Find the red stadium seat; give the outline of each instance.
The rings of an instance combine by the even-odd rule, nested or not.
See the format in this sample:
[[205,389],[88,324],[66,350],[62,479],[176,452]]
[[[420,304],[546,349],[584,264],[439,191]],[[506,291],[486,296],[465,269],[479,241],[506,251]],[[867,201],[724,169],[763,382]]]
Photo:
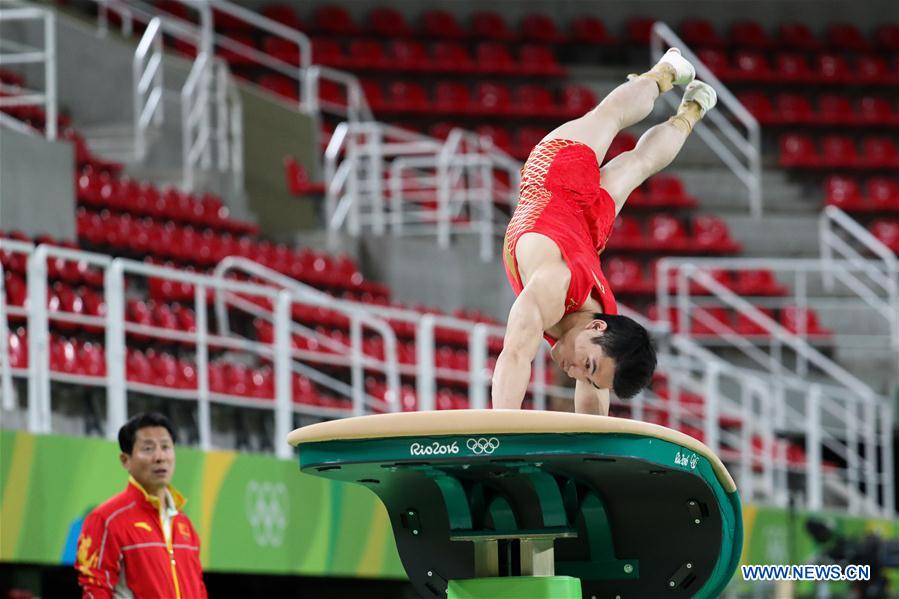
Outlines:
[[475,63],[479,71],[483,73],[502,74],[511,74],[518,70],[518,65],[514,62],[507,46],[504,44],[496,42],[480,42],[475,47]]
[[373,9],[368,16],[369,29],[373,34],[387,38],[410,37],[413,33],[411,28],[402,13],[394,8],[386,6],[381,6]]
[[431,70],[430,60],[424,47],[421,43],[413,40],[396,39],[390,41],[388,46],[387,57],[390,62],[397,68],[401,68],[406,71],[427,71]]
[[856,58],[853,76],[856,83],[872,85],[894,85],[897,78],[897,73],[891,72],[884,58],[876,55],[860,55]]
[[636,17],[627,21],[626,26],[626,32],[627,40],[630,44],[645,47],[649,44],[651,36],[651,31],[656,19],[645,17]]
[[476,71],[476,66],[469,53],[467,48],[459,43],[442,41],[434,44],[432,48],[432,64],[435,71],[451,73],[469,73]]
[[688,46],[697,48],[706,47],[712,47],[719,48],[724,46],[724,42],[714,27],[708,20],[702,19],[688,19],[681,22],[680,29],[680,36]]
[[737,94],[738,99],[761,124],[768,124],[776,121],[774,108],[770,99],[766,94],[759,92],[744,92]]
[[783,167],[806,167],[815,166],[820,163],[820,158],[813,142],[808,136],[796,134],[788,134],[781,137],[780,142],[780,153],[779,164]]
[[350,67],[356,69],[373,69],[380,70],[393,67],[387,61],[384,50],[383,45],[377,41],[368,39],[355,39],[350,42],[348,49],[348,59]]
[[807,123],[812,122],[815,118],[814,112],[808,97],[803,95],[790,93],[780,94],[775,98],[775,104],[774,113],[778,121],[782,123]]
[[389,106],[397,112],[407,112],[420,113],[427,112],[430,108],[425,89],[421,84],[414,82],[395,81],[389,85],[387,97],[384,108]]
[[869,230],[875,237],[895,253],[899,254],[899,220],[884,219],[880,219],[871,223]]
[[569,84],[562,89],[561,96],[561,109],[564,114],[570,116],[581,116],[594,108],[597,104],[597,100],[595,94],[589,89],[583,86]]
[[425,12],[421,18],[421,26],[423,37],[429,39],[445,39],[458,40],[466,37],[466,34],[452,14],[445,10],[433,9]]
[[554,19],[548,15],[542,14],[527,14],[522,19],[520,25],[521,36],[523,40],[541,43],[552,44],[556,44],[563,41],[563,36],[559,30]]
[[764,55],[758,52],[752,51],[738,51],[734,56],[730,72],[730,78],[736,80],[742,81],[765,82],[781,78],[779,73],[772,73],[769,65]]
[[823,83],[836,84],[844,84],[850,82],[852,77],[848,64],[844,56],[837,54],[823,53],[816,56],[816,65],[817,79]]
[[521,75],[535,75],[558,76],[565,74],[565,69],[559,65],[553,52],[549,47],[531,44],[525,44],[520,47],[518,55],[519,59],[517,70]]
[[304,30],[305,28],[296,14],[292,6],[285,4],[268,4],[259,11],[261,15],[288,27],[298,30]]
[[765,31],[761,24],[756,21],[743,20],[732,23],[729,30],[729,38],[732,44],[741,47],[749,49],[762,50],[767,49],[773,46],[773,42]]
[[697,56],[704,65],[711,70],[714,75],[720,79],[727,79],[730,75],[730,65],[728,57],[722,50],[716,49],[701,49],[697,52]]
[[690,246],[683,223],[679,220],[671,216],[660,214],[656,214],[650,218],[648,233],[650,246],[660,250],[677,252],[686,250]]
[[737,294],[747,296],[784,296],[787,292],[786,288],[777,281],[772,271],[763,269],[757,270],[743,270],[737,271],[733,289]]
[[468,110],[470,99],[469,91],[464,84],[457,82],[440,81],[434,86],[434,100],[432,108],[435,112],[445,114],[463,114]]
[[893,140],[887,137],[881,136],[866,137],[862,141],[862,156],[859,158],[861,163],[870,168],[899,168],[899,153]]
[[699,250],[717,253],[727,253],[739,251],[739,244],[731,239],[729,230],[725,222],[719,217],[705,215],[696,217],[692,220],[693,246]]
[[[745,312],[737,311],[734,329],[739,334],[743,336],[770,336],[769,329],[749,317]],[[764,314],[776,322],[776,320],[772,309],[764,308],[757,308]]]
[[533,84],[525,84],[515,88],[513,95],[514,101],[514,112],[526,116],[551,116],[557,113],[552,96],[550,92],[545,85]]
[[474,130],[479,134],[492,140],[493,144],[502,150],[508,153],[512,153],[513,147],[511,137],[507,129],[493,125],[480,125]]
[[891,23],[879,26],[875,33],[876,45],[883,50],[895,52],[899,52],[899,24]]
[[872,210],[877,210],[899,212],[899,183],[891,179],[884,177],[873,177],[866,182],[866,196],[868,204]]
[[821,165],[829,167],[852,167],[857,165],[859,161],[855,142],[851,138],[840,135],[827,135],[822,139],[821,146]]
[[825,200],[826,204],[836,206],[847,211],[852,211],[857,210],[863,207],[862,195],[858,183],[853,179],[841,176],[830,176],[825,181]]
[[543,127],[523,126],[517,130],[515,137],[515,142],[517,150],[517,154],[525,156],[530,153],[534,146],[537,145],[548,132],[548,129]]
[[787,306],[781,310],[780,321],[781,325],[789,331],[795,334],[799,334],[804,329],[805,334],[809,336],[830,336],[831,332],[821,327],[818,321],[817,314],[811,309],[804,309],[794,306]]
[[517,37],[515,33],[509,29],[504,18],[498,12],[492,11],[480,11],[475,13],[471,17],[471,32],[473,37],[477,39],[504,41],[511,41]]
[[488,115],[505,115],[509,114],[511,107],[511,95],[509,89],[505,85],[495,82],[484,81],[477,84],[474,89],[473,98],[473,108],[476,113]]
[[624,216],[620,215],[614,220],[612,232],[606,247],[620,249],[636,249],[642,247],[647,243],[642,234],[639,223],[634,217]]
[[333,5],[321,6],[315,10],[314,15],[313,25],[316,30],[320,32],[335,35],[352,35],[358,32],[356,27],[349,12],[341,6]]
[[778,33],[779,45],[792,49],[799,50],[816,50],[820,48],[820,43],[810,29],[805,24],[799,23],[791,23],[782,25],[778,29]]
[[616,41],[613,36],[609,33],[603,21],[596,17],[589,15],[583,15],[574,18],[571,22],[570,28],[571,34],[571,42],[579,45],[598,46],[606,46],[613,45]]
[[654,205],[677,206],[692,206],[696,205],[696,200],[687,193],[681,180],[675,176],[666,174],[659,174],[650,178],[648,182],[649,200]]
[[894,113],[888,100],[884,97],[870,96],[862,96],[857,103],[858,109],[855,116],[858,122],[868,125],[882,125],[899,124],[899,110]]
[[777,52],[774,58],[774,66],[777,76],[780,81],[799,82],[808,82],[817,79],[817,75],[812,71],[806,58],[804,55],[792,52]]
[[285,76],[277,75],[262,75],[257,81],[258,85],[264,89],[282,97],[295,102],[299,100],[299,84],[295,81]]
[[620,131],[613,139],[609,146],[603,159],[603,163],[607,163],[622,153],[633,150],[637,142],[636,137],[625,131]]
[[857,52],[870,50],[870,44],[861,32],[855,25],[848,23],[835,23],[828,26],[826,34],[828,44],[833,48],[839,50],[845,50]]
[[635,293],[648,292],[652,291],[645,283],[641,266],[637,259],[614,257],[603,261],[603,271],[609,283],[616,293]]
[[691,334],[699,336],[711,336],[724,334],[733,328],[732,318],[732,314],[727,308],[721,307],[698,307],[693,310],[691,326]]
[[844,125],[852,123],[854,120],[853,112],[849,97],[841,94],[824,94],[819,97],[818,104],[818,120],[829,125]]

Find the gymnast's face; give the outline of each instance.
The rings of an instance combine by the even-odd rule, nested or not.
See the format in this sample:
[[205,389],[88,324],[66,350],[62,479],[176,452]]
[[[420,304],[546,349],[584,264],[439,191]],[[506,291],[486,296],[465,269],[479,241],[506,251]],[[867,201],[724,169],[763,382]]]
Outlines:
[[565,343],[560,343],[553,349],[553,358],[560,367],[568,376],[577,380],[581,380],[599,389],[611,389],[616,367],[615,360],[606,355],[602,347],[594,342],[594,338],[603,334],[607,327],[605,320],[595,319],[587,323],[583,328],[571,331]]

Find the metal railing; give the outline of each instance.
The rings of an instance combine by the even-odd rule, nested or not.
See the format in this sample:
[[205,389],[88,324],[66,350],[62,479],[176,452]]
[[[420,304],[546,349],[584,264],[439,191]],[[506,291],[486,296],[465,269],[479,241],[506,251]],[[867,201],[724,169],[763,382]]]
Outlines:
[[503,218],[496,215],[497,204],[510,212],[517,200],[520,164],[496,149],[487,139],[460,129],[452,130],[445,142],[419,134],[375,122],[341,123],[335,131],[325,152],[326,220],[331,234],[345,227],[353,236],[359,236],[366,227],[379,236],[389,231],[393,235],[416,234],[435,235],[441,247],[448,247],[452,233],[479,235],[481,256],[485,260],[491,259],[496,236],[504,232]]
[[213,65],[208,54],[200,52],[181,91],[183,189],[190,191],[195,187],[198,170],[211,168],[212,163],[212,116],[210,102],[213,73]]
[[[42,64],[44,73],[44,88],[43,92],[12,87],[8,90],[6,85],[0,83],[0,92],[5,92],[0,98],[0,107],[33,106],[42,106],[45,113],[45,122],[44,133],[47,139],[54,141],[57,137],[58,104],[56,72],[56,39],[55,16],[51,10],[31,7],[0,8],[0,30],[6,25],[14,22],[33,21],[41,24],[43,31],[43,48],[37,48],[17,42],[0,34],[0,66]],[[6,95],[6,93],[15,93],[15,95]]]
[[[892,348],[899,350],[899,261],[890,249],[842,210],[834,206],[826,206],[819,218],[819,242],[820,256],[824,269],[824,280],[827,290],[833,290],[837,279],[848,288],[852,290],[888,322]],[[874,255],[878,260],[870,260],[852,244],[860,246],[862,250]],[[840,266],[847,263],[851,268]],[[842,261],[834,259],[836,254]]]
[[[709,112],[697,126],[695,132],[734,174],[746,188],[750,212],[755,218],[760,218],[763,212],[761,158],[761,133],[758,121],[700,59],[665,23],[657,22],[652,27],[650,42],[652,61],[660,59],[668,47],[678,47],[682,55],[694,65],[697,78],[711,85],[718,93],[718,104],[716,109]],[[675,108],[680,99],[666,93],[662,98]],[[745,133],[741,131],[723,114],[724,110],[745,129]]]
[[132,68],[133,72],[134,139],[135,155],[138,160],[142,160],[146,155],[147,147],[147,137],[151,127],[157,128],[162,125],[164,118],[163,44],[161,19],[155,17],[150,22],[135,52]]

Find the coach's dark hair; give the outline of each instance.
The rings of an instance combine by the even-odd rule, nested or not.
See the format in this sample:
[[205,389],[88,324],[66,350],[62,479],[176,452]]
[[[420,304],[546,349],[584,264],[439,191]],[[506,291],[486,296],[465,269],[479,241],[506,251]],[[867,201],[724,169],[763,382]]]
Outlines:
[[593,337],[592,341],[603,348],[605,354],[616,361],[616,368],[612,387],[616,395],[622,399],[631,398],[650,383],[657,363],[656,352],[653,342],[645,328],[629,317],[599,313],[595,313],[592,318],[605,321],[608,325],[603,334]]
[[133,417],[121,427],[118,433],[118,440],[121,451],[126,454],[130,455],[133,450],[137,431],[144,428],[153,427],[163,427],[170,433],[173,443],[176,439],[175,431],[171,423],[167,417],[157,412],[140,413]]

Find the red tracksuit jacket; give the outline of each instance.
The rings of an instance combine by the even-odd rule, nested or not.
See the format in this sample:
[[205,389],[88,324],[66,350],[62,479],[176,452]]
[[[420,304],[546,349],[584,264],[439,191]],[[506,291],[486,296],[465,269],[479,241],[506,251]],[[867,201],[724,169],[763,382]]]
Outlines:
[[186,500],[173,488],[168,487],[178,512],[171,520],[171,542],[166,542],[159,510],[159,499],[149,494],[131,477],[125,490],[94,509],[85,519],[78,542],[75,568],[79,572],[78,579],[85,599],[112,599],[120,576],[124,575],[127,588],[136,599],[194,599],[207,597],[199,556],[200,545],[198,536],[188,518],[180,510]]

